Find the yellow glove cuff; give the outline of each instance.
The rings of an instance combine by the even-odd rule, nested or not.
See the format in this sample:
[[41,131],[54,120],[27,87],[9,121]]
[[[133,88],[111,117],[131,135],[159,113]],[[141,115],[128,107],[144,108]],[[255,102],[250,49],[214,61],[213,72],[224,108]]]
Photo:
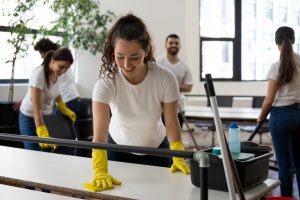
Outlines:
[[[172,142],[170,145],[170,149],[173,150],[184,150],[184,144],[180,141],[174,141],[176,142]],[[172,159],[174,163],[176,160],[184,161],[184,160],[183,158],[173,157]]]
[[104,150],[94,149],[92,151],[92,163],[94,171],[95,176],[99,174],[97,173],[108,173],[108,166],[107,151]]
[[58,109],[63,113],[64,113],[66,109],[68,109],[66,105],[63,101],[59,101],[57,104]]
[[180,141],[174,141],[176,142],[172,142],[170,145],[170,149],[173,150],[184,150],[184,144]]
[[44,125],[42,125],[36,128],[36,132],[39,137],[49,137],[49,135],[47,127]]
[[[190,168],[188,164],[186,164],[183,158],[175,157],[172,158],[173,162],[173,163],[171,167],[171,171],[172,173],[176,171],[181,171],[185,174],[189,174],[190,172]],[[180,141],[175,141],[177,142],[172,142],[170,145],[170,149],[173,150],[184,150],[184,144]]]
[[70,118],[72,122],[75,122],[76,120],[76,115],[73,111],[69,109],[63,101],[61,101],[57,103],[57,106],[58,108],[62,113]]

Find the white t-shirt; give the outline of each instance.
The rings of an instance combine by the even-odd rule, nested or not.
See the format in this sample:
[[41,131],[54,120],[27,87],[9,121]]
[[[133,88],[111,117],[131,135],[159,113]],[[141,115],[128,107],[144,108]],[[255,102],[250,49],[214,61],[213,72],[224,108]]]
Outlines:
[[59,88],[60,92],[61,95],[64,102],[68,102],[74,99],[79,97],[79,94],[77,90],[75,85],[73,72],[72,69],[68,69],[65,73],[61,75]]
[[112,115],[109,126],[109,132],[114,141],[118,144],[138,146],[154,147],[158,147],[166,136],[166,130],[161,120],[162,108],[162,102],[167,103],[176,101],[179,97],[178,84],[173,74],[167,70],[159,67],[148,62],[148,72],[144,80],[139,85],[132,85],[127,81],[120,70],[119,70],[114,79],[99,79],[94,86],[93,95],[93,101],[109,104],[111,109]]
[[58,77],[58,79],[54,84],[50,83],[50,87],[48,89],[44,73],[44,68],[43,66],[39,66],[32,71],[31,76],[29,80],[28,89],[26,94],[22,101],[21,108],[20,106],[20,111],[24,114],[28,116],[33,117],[32,101],[31,94],[31,87],[34,87],[39,89],[42,90],[41,103],[41,113],[44,115],[50,115],[52,112],[53,104],[56,97],[59,96],[59,85],[60,77]]
[[[184,85],[182,84],[188,85],[192,85],[193,83],[192,74],[189,68],[183,61],[179,60],[177,63],[173,64],[167,59],[166,55],[164,55],[162,56],[157,58],[156,61],[159,66],[164,67],[168,69],[172,72],[173,72],[176,77],[177,80],[179,85]],[[185,98],[184,94],[181,93],[181,97],[179,103],[180,107],[184,112],[185,108]]]
[[[297,54],[295,54],[296,62],[296,67],[297,69],[295,73],[295,77],[293,81],[283,86],[277,91],[273,106],[284,106],[291,105],[295,103],[300,103],[300,56]],[[270,80],[277,80],[280,62],[278,60],[277,62],[273,64],[267,75],[267,79]]]

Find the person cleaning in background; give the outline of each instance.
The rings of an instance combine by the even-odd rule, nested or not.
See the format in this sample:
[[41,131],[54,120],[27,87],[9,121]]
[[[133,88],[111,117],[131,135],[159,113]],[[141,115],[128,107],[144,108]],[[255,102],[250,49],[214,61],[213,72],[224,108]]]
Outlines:
[[[173,150],[184,150],[184,146],[181,140],[180,126],[177,116],[177,110],[179,95],[178,84],[176,78],[169,70],[159,67],[155,62],[153,55],[153,48],[151,38],[143,21],[133,14],[129,14],[118,19],[109,32],[105,43],[99,80],[95,84],[93,92],[93,125],[94,133],[93,142],[140,146],[159,148],[169,148]],[[121,153],[103,150],[93,149],[92,154],[92,163],[94,174],[92,182],[83,184],[85,188],[95,192],[114,188],[114,185],[120,185],[121,182],[108,173],[108,159],[118,161],[150,165],[169,167],[171,163],[169,158],[128,153]],[[174,157],[171,167],[171,172],[180,171],[186,174],[190,173],[189,165],[185,163],[183,158]],[[162,110],[165,118],[165,127],[161,120]],[[113,116],[110,119],[110,110]]]
[[[63,100],[67,106],[69,108],[75,113],[77,117],[81,115],[80,108],[80,97],[75,85],[73,71],[70,69],[65,72],[65,73],[61,75],[59,89]],[[42,38],[35,44],[34,49],[40,53],[42,59],[45,59],[46,56],[49,52],[54,51],[59,48],[59,45],[56,43],[47,38]],[[77,136],[80,136],[77,119],[74,123],[74,126],[77,133]],[[22,100],[17,102],[14,106],[14,110],[18,111],[21,104]],[[59,108],[58,110],[56,106],[55,113],[55,114],[59,114],[60,113]]]
[[260,115],[258,117],[257,121],[258,123],[264,120],[270,111],[269,127],[271,134],[273,143],[275,150],[276,158],[278,165],[278,172],[280,183],[281,181],[280,187],[282,196],[287,197],[292,197],[293,193],[293,167],[295,170],[298,189],[298,195],[300,190],[300,108],[300,55],[296,54],[293,49],[293,45],[295,41],[294,29],[284,26],[277,29],[275,33],[275,42],[280,52],[280,60],[273,64],[267,75],[268,83],[268,87],[267,94],[263,103]]
[[[28,90],[25,96],[22,101],[20,108],[19,119],[19,127],[21,135],[25,135],[43,137],[49,137],[49,133],[47,128],[44,123],[42,115],[51,115],[54,101],[55,100],[59,109],[62,113],[70,118],[73,122],[76,120],[76,116],[74,112],[69,109],[63,101],[59,93],[59,86],[60,76],[64,73],[69,69],[73,62],[73,57],[70,50],[67,48],[60,48],[55,51],[52,51],[47,54],[41,66],[40,66],[33,70],[30,79],[29,78]],[[27,142],[24,142],[25,149],[38,150],[48,148],[56,149],[57,146],[52,144],[47,144],[41,143],[39,144]]]

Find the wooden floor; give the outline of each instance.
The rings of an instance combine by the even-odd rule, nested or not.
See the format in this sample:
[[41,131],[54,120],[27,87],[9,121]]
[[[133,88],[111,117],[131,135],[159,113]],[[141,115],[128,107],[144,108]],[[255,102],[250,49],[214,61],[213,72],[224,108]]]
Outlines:
[[[193,134],[200,149],[203,149],[208,148],[212,146],[212,132],[210,131],[202,130],[190,124],[189,126],[194,129],[194,130]],[[185,131],[183,132],[182,133],[182,138],[187,150],[195,150],[195,146],[191,138],[188,133]],[[262,135],[262,143],[269,146],[273,149],[272,141],[271,138],[270,133],[267,133]],[[293,196],[295,199],[299,199],[299,194],[296,181],[294,176],[294,190]],[[280,189],[278,186],[277,188],[272,191],[268,196],[272,196],[275,197],[281,196]],[[273,170],[269,170],[269,174],[268,177],[274,179],[278,179],[278,172]],[[247,140],[251,133],[241,132],[241,141],[247,141]],[[260,136],[256,135],[253,140],[253,142],[259,143],[259,137]],[[215,145],[217,145],[217,136],[215,136]],[[271,158],[271,160],[276,160],[273,158]]]

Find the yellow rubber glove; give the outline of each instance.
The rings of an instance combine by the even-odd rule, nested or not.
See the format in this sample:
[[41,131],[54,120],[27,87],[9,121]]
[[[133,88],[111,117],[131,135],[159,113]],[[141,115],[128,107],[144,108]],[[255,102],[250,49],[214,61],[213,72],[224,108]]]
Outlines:
[[[49,138],[49,135],[47,127],[44,125],[40,125],[42,126],[37,127],[36,132],[38,136],[38,137],[43,138]],[[55,150],[57,147],[57,145],[53,144],[38,143],[40,144],[38,145],[42,148],[51,148]]]
[[107,152],[104,150],[93,149],[92,154],[92,162],[94,173],[94,177],[91,183],[86,183],[82,186],[87,189],[93,192],[103,191],[104,190],[113,189],[115,184],[116,185],[120,185],[122,183],[121,182],[110,175],[108,173],[108,165]]
[[70,109],[69,109],[63,101],[61,101],[57,103],[58,108],[62,113],[70,118],[73,123],[75,122],[76,118],[76,114]]
[[[176,171],[181,171],[185,174],[189,174],[190,172],[190,166],[187,164],[185,162],[183,158],[174,157],[172,158],[173,162],[173,163],[171,167],[171,172],[174,173]],[[184,146],[182,142],[178,142],[178,141],[176,142],[172,142],[170,145],[170,149],[173,150],[184,150]]]

